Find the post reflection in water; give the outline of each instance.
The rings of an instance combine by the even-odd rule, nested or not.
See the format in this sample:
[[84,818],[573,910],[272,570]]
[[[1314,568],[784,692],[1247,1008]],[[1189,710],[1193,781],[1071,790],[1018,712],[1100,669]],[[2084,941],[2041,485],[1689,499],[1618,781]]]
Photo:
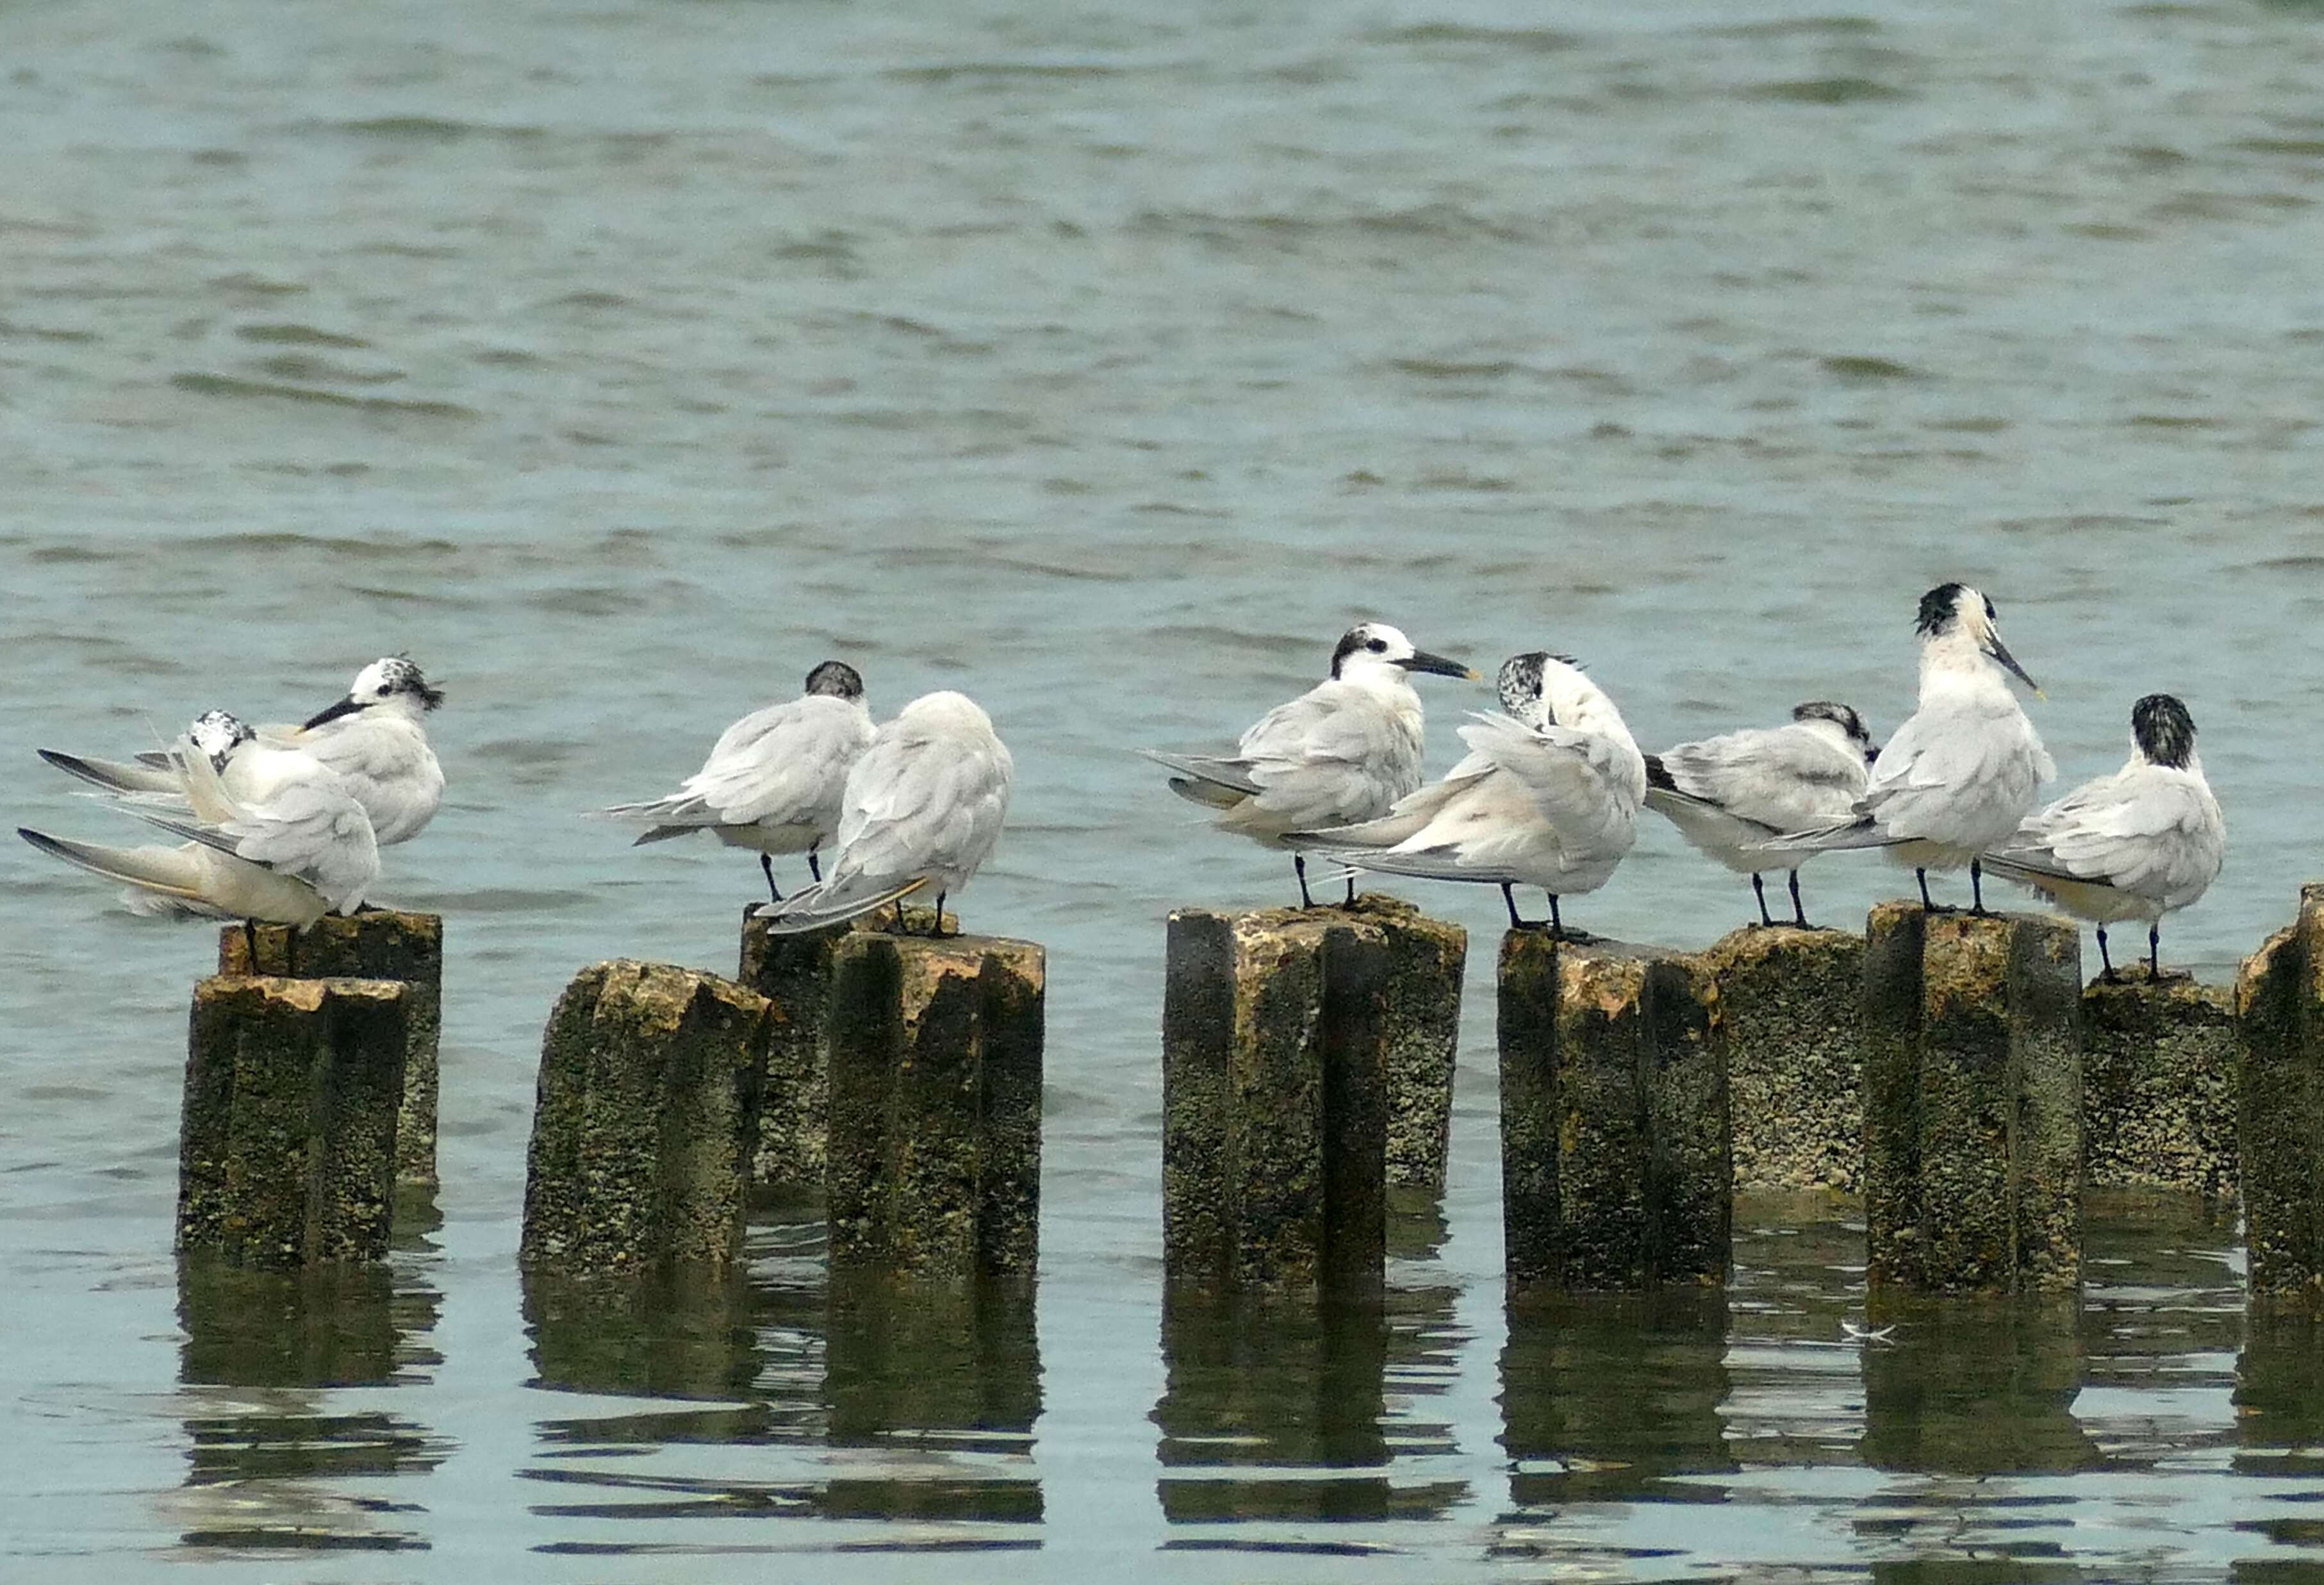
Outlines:
[[439,1359],[427,1343],[440,1304],[436,1290],[403,1266],[329,1266],[286,1273],[241,1268],[199,1254],[179,1262],[178,1286],[189,1466],[180,1506],[186,1548],[261,1552],[419,1549],[428,1545],[412,1520],[397,1520],[411,1505],[376,1490],[377,1478],[427,1473],[447,1457],[450,1448],[420,1424],[381,1407],[336,1404],[334,1394],[422,1382]]
[[2248,1488],[2239,1494],[2246,1514],[2240,1526],[2286,1550],[2289,1561],[2238,1562],[2235,1579],[2308,1579],[2324,1571],[2324,1516],[2318,1514],[2317,1481],[2324,1473],[2324,1318],[2299,1300],[2255,1300],[2246,1320],[2235,1395],[2236,1450],[2232,1467]]
[[[717,1550],[987,1548],[1037,1544],[1043,1496],[1030,1453],[1042,1396],[1032,1282],[918,1284],[851,1274],[826,1277],[820,1222],[794,1219],[755,1225],[748,1273],[581,1283],[528,1273],[523,1286],[541,1388],[646,1401],[633,1409],[594,1410],[541,1423],[544,1460],[527,1474],[572,1494],[533,1507],[536,1516],[576,1524],[548,1551],[657,1552],[715,1544],[700,1520],[814,1518],[832,1523],[815,1533],[714,1534]],[[749,1460],[731,1465],[702,1449],[750,1447]]]
[[[1333,1550],[1351,1544],[1349,1525],[1442,1517],[1469,1495],[1466,1478],[1437,1474],[1432,1466],[1458,1464],[1450,1422],[1420,1413],[1455,1376],[1463,1336],[1454,1328],[1452,1287],[1401,1285],[1393,1265],[1387,1291],[1313,1299],[1234,1299],[1183,1288],[1165,1291],[1161,1339],[1167,1383],[1151,1417],[1160,1431],[1157,1493],[1166,1521],[1174,1525],[1221,1527],[1215,1534],[1176,1535],[1167,1546]],[[1389,1223],[1389,1248],[1402,1260],[1426,1261],[1443,1235],[1434,1204],[1401,1204]],[[1329,1535],[1288,1535],[1265,1525],[1332,1525]]]

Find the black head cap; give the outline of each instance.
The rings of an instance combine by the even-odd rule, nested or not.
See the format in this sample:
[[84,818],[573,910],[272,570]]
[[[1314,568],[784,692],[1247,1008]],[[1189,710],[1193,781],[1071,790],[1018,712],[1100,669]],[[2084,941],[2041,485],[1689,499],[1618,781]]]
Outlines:
[[804,691],[807,695],[827,695],[857,701],[863,697],[863,685],[860,674],[851,666],[842,662],[831,660],[820,663],[807,675]]
[[1341,678],[1342,663],[1346,659],[1360,651],[1370,650],[1376,653],[1385,653],[1390,645],[1373,623],[1366,622],[1351,628],[1338,642],[1332,655],[1329,676],[1335,680]]
[[2181,700],[2164,692],[2143,697],[2134,705],[2131,717],[2135,742],[2148,762],[2165,766],[2183,769],[2194,752],[2196,729],[2190,715]]
[[1545,663],[1551,658],[1545,652],[1526,652],[1511,656],[1499,667],[1496,685],[1501,708],[1508,715],[1521,718],[1540,702]]
[[1957,615],[1960,598],[1966,591],[1966,587],[1956,580],[1940,585],[1927,592],[1921,600],[1915,624],[1916,631],[1923,636],[1933,636],[1947,629]]
[[1820,719],[1838,724],[1850,739],[1868,748],[1871,741],[1868,728],[1858,712],[1845,704],[1823,700],[1813,700],[1801,703],[1793,709],[1792,718],[1798,722]]
[[376,663],[382,697],[405,692],[418,698],[424,710],[433,711],[444,702],[444,691],[429,684],[420,666],[405,654],[384,658]]

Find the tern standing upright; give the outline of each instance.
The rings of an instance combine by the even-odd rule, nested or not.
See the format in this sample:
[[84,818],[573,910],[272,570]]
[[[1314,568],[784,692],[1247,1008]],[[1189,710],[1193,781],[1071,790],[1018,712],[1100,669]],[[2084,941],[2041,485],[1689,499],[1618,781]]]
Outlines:
[[[1182,797],[1217,811],[1217,826],[1280,849],[1287,833],[1342,827],[1378,818],[1419,787],[1422,778],[1423,708],[1409,674],[1418,672],[1476,680],[1478,674],[1464,663],[1419,650],[1400,630],[1385,623],[1367,622],[1347,631],[1333,652],[1328,679],[1299,697],[1277,707],[1244,731],[1231,757],[1140,750],[1175,774],[1168,785]],[[1295,870],[1305,906],[1313,906],[1303,857],[1294,853]]]
[[1791,834],[1767,845],[1771,853],[1794,853],[1863,848],[1885,848],[1893,860],[1914,868],[1924,908],[1933,908],[1926,886],[1927,871],[1969,867],[1974,913],[1983,913],[1980,857],[2012,835],[2033,807],[2040,785],[2055,775],[2054,765],[2007,683],[2005,671],[2041,691],[2000,640],[1993,603],[1974,589],[1951,581],[1930,590],[1921,600],[1916,626],[1921,640],[1919,707],[1881,749],[1855,815],[1846,821]]
[[2190,904],[2201,896],[2223,867],[2226,841],[2223,817],[2196,755],[2194,722],[2181,700],[2159,692],[2138,700],[2131,713],[2133,748],[2127,763],[2117,772],[2091,780],[2026,820],[2011,839],[1984,857],[1985,867],[2032,889],[2077,917],[2095,922],[2105,979],[2116,978],[2107,953],[2106,924],[2135,918],[2149,922],[2149,975],[2159,978],[2159,918]]

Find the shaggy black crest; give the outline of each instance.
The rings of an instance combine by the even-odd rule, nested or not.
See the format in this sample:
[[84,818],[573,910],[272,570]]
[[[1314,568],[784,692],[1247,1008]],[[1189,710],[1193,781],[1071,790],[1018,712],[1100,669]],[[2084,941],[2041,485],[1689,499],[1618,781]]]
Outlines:
[[1867,746],[1870,746],[1870,735],[1861,717],[1850,707],[1832,701],[1815,700],[1803,702],[1794,707],[1791,716],[1794,721],[1804,722],[1812,719],[1826,720],[1840,726],[1849,738]]
[[1942,584],[1928,591],[1921,600],[1915,624],[1916,631],[1923,636],[1933,636],[1945,630],[1955,617],[1958,602],[1966,587],[1955,580]]
[[1351,654],[1368,648],[1377,652],[1384,652],[1387,647],[1386,640],[1375,636],[1370,624],[1367,623],[1350,629],[1337,644],[1332,656],[1329,676],[1336,681],[1341,677],[1342,662]]
[[1497,677],[1497,691],[1503,711],[1520,719],[1540,700],[1545,663],[1550,658],[1545,652],[1529,652],[1511,656],[1501,665]]
[[852,700],[863,698],[863,686],[862,677],[851,665],[833,660],[821,663],[807,675],[803,691],[808,695],[827,695]]
[[2196,730],[2190,713],[2178,697],[2159,693],[2140,698],[2132,709],[2133,736],[2143,755],[2153,764],[2175,768],[2184,768],[2194,751]]
[[418,697],[424,710],[432,711],[444,702],[445,695],[442,690],[430,686],[426,681],[420,668],[407,656],[395,656],[383,661],[381,665],[383,694],[410,693]]

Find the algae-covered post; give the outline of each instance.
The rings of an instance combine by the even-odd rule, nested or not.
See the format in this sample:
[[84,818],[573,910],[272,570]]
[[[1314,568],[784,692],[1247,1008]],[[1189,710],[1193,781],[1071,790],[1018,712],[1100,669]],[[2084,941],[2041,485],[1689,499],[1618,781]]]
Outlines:
[[530,1147],[520,1259],[528,1265],[549,1263],[563,1273],[646,1274],[679,1264],[713,1268],[740,1260],[770,1006],[757,993],[704,971],[616,959],[583,969],[559,997],[545,1031]]
[[387,1255],[396,1176],[396,1139],[409,1033],[410,988],[392,981],[218,976],[198,982],[193,997],[182,1112],[177,1244],[183,1252],[210,1251],[244,1265],[290,1267],[327,1261],[377,1261]]
[[1738,1190],[1831,1189],[1852,1192],[1860,1188],[1863,1164],[1864,937],[1855,932],[1779,925],[1749,927],[1729,933],[1702,955],[1718,985],[1720,1019],[1727,1053],[1735,1187]]
[[2243,1197],[2253,1293],[2324,1299],[2324,885],[2306,886],[2295,922],[2270,937],[2243,966],[2234,992],[2239,1052],[2239,1126]]
[[1937,1291],[2033,1292],[2072,1290],[2080,1284],[2083,1132],[2078,1013],[2081,989],[2079,933],[2068,922],[2043,915],[1928,913],[1914,903],[1881,903],[1870,914],[1866,963],[1865,1191],[1869,1268],[1873,1282]]
[[1416,904],[1383,894],[1365,893],[1351,912],[1381,930],[1388,959],[1384,1002],[1383,1070],[1388,1185],[1440,1194],[1444,1187],[1467,938],[1464,928],[1424,915]]
[[406,1184],[435,1185],[443,939],[442,919],[438,915],[369,908],[354,915],[327,914],[302,932],[277,924],[226,925],[220,931],[217,973],[304,978],[348,978],[400,981],[409,986],[407,1044],[397,1136],[398,1178]]
[[1334,909],[1281,909],[1231,914],[1185,908],[1169,916],[1163,1031],[1165,1264],[1169,1282],[1204,1290],[1308,1293],[1377,1288],[1385,1272],[1387,1123],[1383,1080],[1390,956],[1383,930],[1360,913]]
[[772,1003],[754,1178],[759,1184],[789,1194],[821,1194],[826,1167],[829,1045],[827,1026],[834,955],[851,926],[844,924],[806,932],[778,934],[770,931],[766,921],[746,908],[742,922],[738,980]]
[[2236,1131],[2238,1057],[2232,988],[2175,977],[2151,981],[2141,969],[2116,981],[2093,980],[2081,998],[2086,1185],[2169,1188],[2231,1198],[2236,1194],[2239,1172]]
[[[826,1201],[833,1270],[872,1270],[956,1281],[1031,1272],[1038,1256],[1041,1108],[1045,1035],[1046,956],[1035,943],[975,936],[895,933],[859,927],[835,943],[828,997],[829,1090]],[[935,916],[911,909],[905,926],[926,932]]]
[[1731,1196],[1727,1060],[1718,1022],[1719,990],[1708,963],[1700,957],[1617,943],[1562,941],[1545,932],[1513,930],[1504,937],[1499,967],[1504,1221],[1508,1280],[1514,1294],[1532,1286],[1580,1291],[1635,1289],[1662,1283],[1719,1284],[1728,1274]]

